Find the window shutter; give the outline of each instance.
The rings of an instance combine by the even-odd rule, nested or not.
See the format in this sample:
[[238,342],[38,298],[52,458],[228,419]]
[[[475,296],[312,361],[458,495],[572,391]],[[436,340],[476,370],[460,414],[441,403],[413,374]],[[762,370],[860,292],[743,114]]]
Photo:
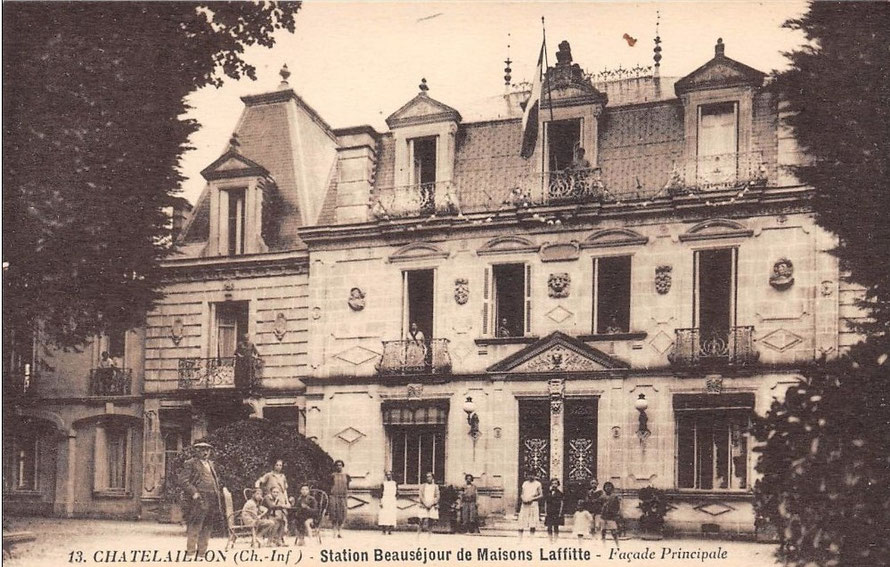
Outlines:
[[490,267],[484,267],[483,294],[482,323],[482,332],[483,336],[489,336],[491,333],[490,325],[491,321],[491,271]]
[[527,264],[525,268],[525,335],[530,335],[531,333],[531,265]]
[[106,490],[108,486],[108,475],[107,438],[104,424],[100,424],[96,426],[95,437],[93,463],[93,491],[99,491]]

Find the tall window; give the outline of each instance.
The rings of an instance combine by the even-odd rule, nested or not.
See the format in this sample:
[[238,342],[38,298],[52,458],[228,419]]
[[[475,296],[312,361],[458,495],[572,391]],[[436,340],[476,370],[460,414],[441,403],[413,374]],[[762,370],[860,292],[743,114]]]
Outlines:
[[403,272],[404,305],[403,309],[404,317],[403,331],[406,339],[412,339],[412,323],[416,325],[417,329],[426,340],[433,338],[434,298],[434,270],[412,270]]
[[121,361],[124,359],[126,339],[126,331],[112,331],[107,335],[108,353],[111,358],[115,358]]
[[409,140],[409,150],[411,155],[412,167],[411,185],[417,186],[417,197],[420,202],[419,212],[426,214],[434,213],[436,209],[435,195],[437,176],[437,137],[431,137],[417,138]]
[[245,221],[246,217],[245,206],[245,188],[225,190],[221,191],[221,204],[222,208],[221,222],[225,222],[224,245],[220,247],[229,255],[243,254],[245,250]]
[[[530,331],[530,266],[523,264],[504,264],[493,266],[491,270],[492,281],[493,319],[491,327],[496,337],[522,337]],[[486,289],[486,296],[489,295]],[[483,299],[488,300],[488,296]]]
[[581,141],[581,129],[582,123],[580,119],[568,120],[546,122],[549,165],[549,171],[553,172],[565,170],[572,164]]
[[99,423],[96,427],[94,453],[93,457],[94,491],[118,494],[129,491],[131,486],[129,480],[131,471],[132,430],[128,425],[117,420],[112,420]]
[[38,434],[31,428],[15,432],[11,440],[4,439],[5,471],[4,488],[8,490],[20,490],[33,491],[38,489],[38,467],[39,443]]
[[707,340],[713,337],[724,338],[735,323],[737,248],[726,248],[722,249],[695,251],[695,289],[696,299],[694,307],[694,326],[698,328],[702,340]]
[[248,333],[248,323],[249,319],[248,310],[249,302],[226,302],[216,304],[215,308],[216,314],[216,343],[211,350],[218,358],[227,358],[234,357],[237,346],[241,336]]
[[107,449],[107,467],[108,473],[107,488],[111,490],[126,490],[127,486],[127,479],[129,448],[129,430],[122,427],[114,427],[106,429]]
[[422,484],[426,472],[432,472],[439,483],[443,481],[445,472],[445,445],[448,409],[446,405],[425,403],[421,405],[401,404],[383,407],[383,419],[389,441],[391,469],[395,480],[401,484]]
[[698,149],[697,147],[699,181],[703,183],[722,183],[735,181],[737,172],[738,130],[738,106],[736,102],[703,105],[699,106],[698,135]]
[[[749,444],[748,439],[749,420],[753,405],[753,395],[719,395],[675,395],[675,404],[677,435],[677,480],[679,488],[706,490],[744,490],[749,488],[747,469]],[[686,399],[678,402],[679,397]]]
[[593,332],[598,334],[621,333],[626,333],[630,331],[630,314],[631,256],[594,258],[594,299]]

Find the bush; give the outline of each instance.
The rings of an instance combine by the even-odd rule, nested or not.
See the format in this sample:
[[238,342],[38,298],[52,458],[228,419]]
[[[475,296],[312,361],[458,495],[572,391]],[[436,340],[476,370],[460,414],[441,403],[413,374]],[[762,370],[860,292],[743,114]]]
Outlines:
[[[267,420],[254,418],[240,421],[218,429],[202,440],[214,446],[213,458],[221,485],[227,487],[232,493],[235,507],[239,508],[244,502],[242,489],[252,486],[261,475],[271,470],[274,461],[281,458],[285,462],[284,470],[289,486],[289,495],[294,496],[300,484],[307,483],[316,488],[328,491],[331,483],[330,475],[333,470],[333,459],[315,443],[286,426],[276,424]],[[183,463],[197,453],[190,446],[174,458],[170,471],[175,482],[167,483],[165,496],[168,500],[177,499],[181,494],[181,486],[178,480]]]
[[664,526],[665,521],[665,517],[668,511],[669,500],[667,494],[664,490],[658,489],[650,486],[640,489],[638,496],[640,501],[638,507],[641,511],[641,516],[639,520],[640,527],[643,531],[655,533],[661,532]]
[[755,486],[755,507],[759,531],[769,523],[777,529],[780,540],[779,558],[791,566],[819,565],[823,566],[890,565],[890,540],[887,536],[887,522],[890,515],[890,435],[886,434],[890,416],[887,385],[887,338],[873,341],[881,346],[858,344],[848,357],[807,370],[803,382],[788,389],[782,403],[775,401],[767,415],[755,421],[755,434],[763,445],[755,450],[761,453],[756,469],[764,476]]

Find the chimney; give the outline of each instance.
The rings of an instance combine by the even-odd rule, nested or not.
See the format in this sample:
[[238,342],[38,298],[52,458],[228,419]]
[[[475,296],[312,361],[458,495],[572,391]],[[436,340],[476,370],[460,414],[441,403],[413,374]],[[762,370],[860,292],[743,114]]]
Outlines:
[[336,218],[337,224],[360,222],[366,222],[369,217],[369,206],[377,162],[377,140],[380,136],[370,125],[335,130],[340,146],[338,150],[338,176]]

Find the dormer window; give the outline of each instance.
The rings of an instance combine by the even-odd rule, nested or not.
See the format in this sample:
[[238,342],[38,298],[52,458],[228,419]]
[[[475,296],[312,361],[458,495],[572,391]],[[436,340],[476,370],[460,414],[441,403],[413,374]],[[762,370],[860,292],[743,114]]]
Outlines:
[[224,225],[220,227],[221,249],[226,251],[228,255],[245,254],[245,193],[245,188],[221,190],[220,208],[221,207],[219,218]]
[[582,122],[581,118],[571,120],[560,120],[546,123],[546,130],[548,138],[549,168],[550,173],[569,169],[575,161],[581,147]]
[[414,167],[412,184],[422,184],[435,183],[437,179],[437,173],[436,169],[437,163],[436,153],[437,149],[437,137],[431,135],[430,137],[416,138],[409,140],[411,156]]
[[722,102],[720,103],[699,105],[698,110],[697,162],[699,184],[727,183],[736,181],[738,162],[738,102]]

